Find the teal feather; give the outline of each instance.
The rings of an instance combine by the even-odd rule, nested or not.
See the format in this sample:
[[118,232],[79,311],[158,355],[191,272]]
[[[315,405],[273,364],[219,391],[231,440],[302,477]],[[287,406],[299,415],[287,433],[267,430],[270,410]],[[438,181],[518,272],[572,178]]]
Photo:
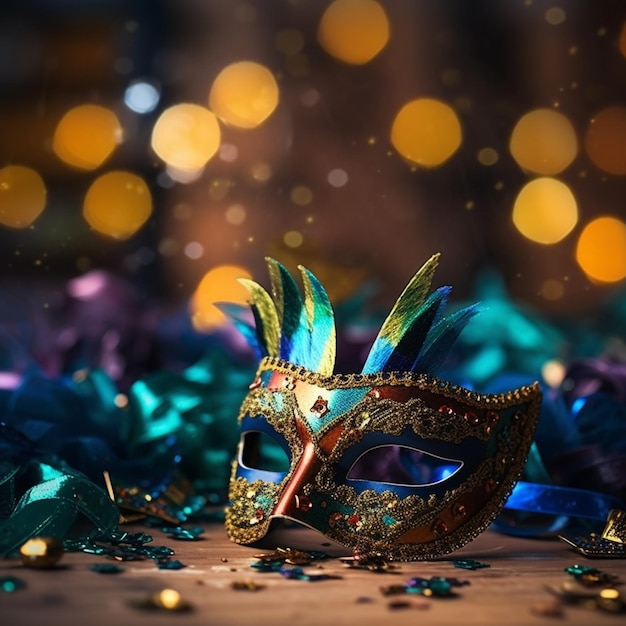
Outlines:
[[378,371],[404,371],[411,370],[412,366],[423,347],[432,328],[442,318],[448,299],[452,287],[444,286],[431,293],[423,304],[416,309],[406,330],[396,346],[389,346],[389,354],[385,354],[381,351],[380,355],[381,359],[386,357],[385,361],[375,365]]
[[268,257],[267,261],[271,282],[271,290],[279,317],[280,327],[280,343],[279,354],[280,358],[301,365],[304,339],[303,329],[299,328],[304,304],[297,284],[286,268],[278,261]]
[[324,375],[332,375],[334,368],[336,352],[336,334],[333,308],[324,287],[315,276],[306,268],[299,266],[304,287],[304,306],[301,313],[300,327],[308,330],[308,342],[305,367]]
[[394,305],[391,311],[385,320],[371,348],[363,368],[362,373],[373,373],[381,370],[407,331],[415,321],[416,314],[429,294],[434,273],[438,263],[439,254],[435,254],[421,267],[408,284]]
[[[333,375],[336,353],[336,329],[333,309],[326,290],[312,272],[302,266],[298,266],[304,288],[304,299],[295,280],[283,265],[274,259],[267,258],[271,284],[271,295],[256,283],[245,279],[241,281],[251,292],[250,309],[254,318],[253,324],[247,307],[221,302],[218,307],[233,319],[234,324],[260,356],[275,356],[326,376]],[[468,306],[444,318],[444,314],[452,288],[445,286],[430,292],[433,277],[439,258],[438,254],[431,257],[414,276],[400,296],[384,322],[374,342],[362,371],[367,374],[382,371],[412,371],[431,374],[443,363],[454,343],[468,322],[480,309],[479,305]]]

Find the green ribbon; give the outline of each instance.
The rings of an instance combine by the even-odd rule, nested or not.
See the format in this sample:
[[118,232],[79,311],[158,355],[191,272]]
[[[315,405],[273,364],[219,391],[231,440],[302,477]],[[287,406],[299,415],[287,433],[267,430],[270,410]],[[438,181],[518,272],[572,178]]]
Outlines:
[[[46,463],[30,461],[20,464],[4,460],[0,468],[2,475],[0,479],[0,500],[3,504],[2,508],[3,518],[0,522],[0,556],[12,556],[26,540],[36,536],[49,536],[62,540],[76,536],[87,538],[98,536],[113,538],[118,526],[119,510],[104,490],[90,480],[76,473],[60,470]],[[6,511],[12,508],[7,516]]]

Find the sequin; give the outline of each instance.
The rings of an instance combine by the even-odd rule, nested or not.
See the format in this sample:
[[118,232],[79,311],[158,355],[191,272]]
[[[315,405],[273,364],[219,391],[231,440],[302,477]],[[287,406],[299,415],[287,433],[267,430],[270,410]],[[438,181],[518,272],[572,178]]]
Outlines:
[[3,592],[7,593],[11,593],[26,587],[26,583],[22,580],[18,578],[12,576],[0,577],[0,588]]
[[103,574],[117,574],[123,572],[124,570],[123,568],[115,564],[92,564],[89,569],[92,571]]
[[204,529],[199,527],[187,528],[178,526],[174,527],[164,527],[160,530],[166,534],[175,539],[179,540],[194,541],[198,539],[204,533]]
[[618,576],[606,572],[594,567],[583,565],[575,564],[564,569],[564,571],[571,575],[579,582],[586,586],[613,584],[618,581]]
[[170,560],[166,561],[157,561],[157,567],[162,570],[179,570],[185,568],[186,566],[178,560]]
[[490,564],[482,562],[472,559],[458,559],[453,561],[453,566],[457,568],[465,569],[469,570],[473,570],[490,567]]

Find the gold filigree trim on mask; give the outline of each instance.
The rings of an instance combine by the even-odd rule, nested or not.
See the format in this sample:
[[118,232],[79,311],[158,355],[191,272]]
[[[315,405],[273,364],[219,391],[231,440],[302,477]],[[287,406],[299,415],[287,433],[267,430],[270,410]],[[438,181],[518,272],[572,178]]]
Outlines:
[[284,483],[276,484],[258,480],[250,483],[246,478],[233,476],[230,483],[229,494],[230,505],[226,511],[225,525],[228,536],[234,542],[244,544],[252,543],[263,537],[266,533],[269,522],[269,517],[278,499]]
[[502,408],[527,401],[539,392],[537,384],[523,386],[505,393],[492,394],[478,393],[445,380],[428,375],[409,372],[379,372],[371,374],[360,374],[350,373],[325,376],[275,357],[265,357],[260,362],[257,375],[265,371],[275,371],[323,388],[328,390],[369,387],[400,386],[415,387],[448,397],[470,406],[495,409]]
[[[336,486],[329,491],[319,490],[316,486],[308,485],[304,492],[318,506],[331,508],[327,520],[328,528],[324,534],[331,539],[363,554],[378,554],[389,560],[401,560],[408,561],[432,559],[440,557],[462,547],[486,529],[500,511],[521,468],[512,466],[499,482],[493,479],[495,461],[491,459],[483,462],[475,473],[458,488],[447,492],[439,499],[434,493],[425,498],[413,494],[402,498],[391,491],[379,492],[369,489],[359,493],[349,485]],[[329,503],[333,501],[341,503],[338,510]]]

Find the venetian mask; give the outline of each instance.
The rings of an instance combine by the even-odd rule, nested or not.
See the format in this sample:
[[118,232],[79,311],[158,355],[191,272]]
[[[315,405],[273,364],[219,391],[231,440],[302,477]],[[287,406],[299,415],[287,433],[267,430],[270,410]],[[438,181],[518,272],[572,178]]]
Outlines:
[[260,547],[286,547],[321,550],[331,554],[351,553],[374,554],[397,561],[436,558],[460,548],[489,526],[502,508],[522,470],[533,438],[542,397],[537,384],[498,394],[478,393],[435,376],[458,335],[478,309],[473,305],[444,316],[450,287],[430,290],[439,255],[433,255],[413,277],[393,307],[375,339],[361,373],[334,374],[335,330],[333,311],[324,288],[311,272],[301,267],[305,298],[283,265],[269,258],[271,294],[254,281],[241,280],[249,288],[254,323],[248,323],[242,314],[234,315],[240,328],[255,341],[262,358],[239,414],[241,437],[230,483],[225,529],[235,543]]

